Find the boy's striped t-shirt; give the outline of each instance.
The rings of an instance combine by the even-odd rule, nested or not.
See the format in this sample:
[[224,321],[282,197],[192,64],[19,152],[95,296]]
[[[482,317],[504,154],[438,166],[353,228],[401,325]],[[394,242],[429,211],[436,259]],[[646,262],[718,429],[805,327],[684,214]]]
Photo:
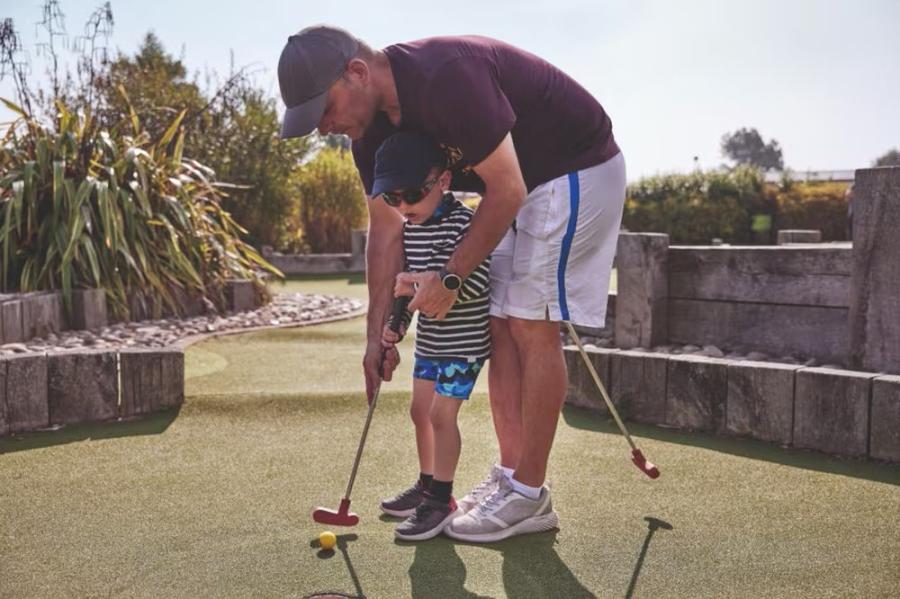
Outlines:
[[[489,273],[489,257],[465,279],[459,291],[457,301],[443,320],[426,317],[420,313],[416,331],[416,356],[423,358],[441,358],[452,357],[472,360],[488,358],[490,354],[489,310],[490,306]],[[419,226],[408,222],[404,225],[403,242],[408,272],[439,271],[447,262],[469,229],[473,211],[447,193],[433,216]]]

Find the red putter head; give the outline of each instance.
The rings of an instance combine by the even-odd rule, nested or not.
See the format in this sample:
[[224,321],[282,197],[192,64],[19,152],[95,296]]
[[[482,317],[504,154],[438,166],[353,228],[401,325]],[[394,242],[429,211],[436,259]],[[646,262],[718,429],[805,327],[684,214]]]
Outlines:
[[639,469],[652,479],[658,478],[660,474],[659,469],[652,463],[646,460],[640,449],[634,449],[632,452],[632,461]]
[[337,526],[354,526],[358,523],[359,519],[358,515],[349,511],[350,502],[349,498],[343,498],[338,511],[336,511],[320,507],[313,511],[313,518],[315,522]]

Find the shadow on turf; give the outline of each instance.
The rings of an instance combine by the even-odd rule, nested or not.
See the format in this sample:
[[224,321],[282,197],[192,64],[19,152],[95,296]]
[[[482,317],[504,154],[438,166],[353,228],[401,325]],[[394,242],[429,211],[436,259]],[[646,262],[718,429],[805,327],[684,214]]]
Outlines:
[[[348,552],[348,544],[358,539],[357,534],[350,534],[336,535],[337,542],[336,546],[343,558],[355,590],[356,595],[351,595],[336,591],[329,591],[319,592],[306,596],[310,598],[317,597],[324,597],[337,595],[341,597],[352,597],[360,599],[365,599],[365,595],[363,591],[358,577],[350,559]],[[320,548],[316,555],[320,559],[329,559],[335,555],[335,551]],[[320,543],[317,537],[310,542],[310,547],[315,548],[320,547]]]
[[24,433],[8,437],[0,438],[0,454],[43,448],[90,440],[110,439],[146,435],[155,435],[163,433],[179,415],[180,407],[128,420],[100,422],[71,425],[55,430]]
[[[464,545],[492,551],[499,551],[502,557],[502,577],[505,595],[510,598],[558,597],[575,598],[596,596],[585,588],[561,559],[556,551],[557,531],[521,536],[494,543],[482,544],[463,543],[442,537],[415,544],[414,560],[409,570],[413,598],[449,597],[471,599],[481,599],[485,597],[464,589],[467,574],[465,564],[456,552],[456,545]],[[395,541],[399,546],[410,547],[408,543]]]
[[634,592],[650,543],[655,532],[660,529],[665,530],[672,530],[673,526],[665,521],[649,516],[644,518],[648,524],[648,530],[643,543],[635,568],[626,593],[626,599],[630,599],[634,596]]
[[[627,423],[630,434],[669,443],[693,446],[720,452],[799,468],[896,485],[900,485],[900,470],[886,465],[858,459],[842,459],[811,451],[781,447],[768,443],[747,438],[719,437],[708,433],[671,430],[653,426]],[[588,409],[569,406],[565,406],[562,413],[566,423],[573,428],[613,434],[621,436],[620,431],[613,421]],[[621,441],[623,454],[629,451],[624,437]],[[658,463],[661,472],[665,477],[665,463]],[[646,455],[647,459],[655,462],[652,455]]]

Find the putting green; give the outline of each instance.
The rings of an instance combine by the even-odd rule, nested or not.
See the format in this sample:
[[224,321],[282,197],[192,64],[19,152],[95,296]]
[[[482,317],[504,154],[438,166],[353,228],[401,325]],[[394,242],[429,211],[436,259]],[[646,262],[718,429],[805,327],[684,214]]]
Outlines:
[[[608,423],[578,409],[564,411],[551,464],[554,503],[561,516],[560,532],[522,537],[487,546],[452,543],[444,537],[415,545],[394,542],[391,522],[378,516],[377,501],[409,483],[416,471],[412,430],[406,414],[410,373],[409,340],[399,379],[384,386],[352,500],[361,524],[340,534],[337,552],[320,553],[314,544],[323,528],[309,518],[315,505],[336,508],[343,493],[365,415],[360,369],[364,323],[358,319],[313,327],[254,333],[208,341],[187,350],[187,401],[181,410],[135,422],[88,426],[0,441],[0,597],[114,596],[143,597],[304,597],[324,590],[379,597],[798,597],[891,596],[900,588],[900,472],[898,468],[784,450],[761,444],[634,426],[646,455],[661,466],[662,478],[651,482],[629,463],[627,445]],[[484,475],[496,452],[483,380],[476,395],[462,411],[463,450],[457,488],[460,493]],[[291,282],[291,290],[337,293],[347,281]],[[353,285],[347,294],[361,294],[361,286]]]

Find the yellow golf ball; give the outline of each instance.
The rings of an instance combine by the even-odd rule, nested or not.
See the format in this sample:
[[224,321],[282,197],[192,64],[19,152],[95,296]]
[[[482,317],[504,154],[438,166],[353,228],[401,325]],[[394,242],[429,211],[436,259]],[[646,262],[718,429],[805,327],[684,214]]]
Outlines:
[[336,545],[337,541],[336,535],[330,531],[325,531],[319,534],[319,543],[321,548],[325,550],[333,550]]

